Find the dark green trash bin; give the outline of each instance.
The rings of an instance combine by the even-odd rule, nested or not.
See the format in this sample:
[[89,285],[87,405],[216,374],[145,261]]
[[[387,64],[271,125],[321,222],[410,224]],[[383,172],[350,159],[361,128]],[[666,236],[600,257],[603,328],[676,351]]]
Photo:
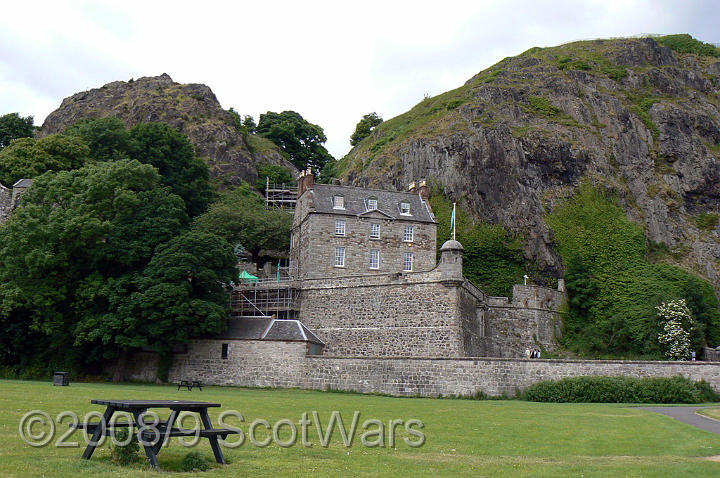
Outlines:
[[68,372],[54,372],[53,381],[53,385],[56,386],[68,386],[69,384],[69,377],[70,373]]

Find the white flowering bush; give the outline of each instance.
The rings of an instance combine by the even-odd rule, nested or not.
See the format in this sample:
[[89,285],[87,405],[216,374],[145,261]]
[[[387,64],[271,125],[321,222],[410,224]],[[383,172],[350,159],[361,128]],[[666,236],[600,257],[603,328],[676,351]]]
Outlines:
[[676,360],[686,360],[690,358],[692,350],[691,345],[691,333],[694,327],[694,321],[691,312],[687,306],[685,299],[677,299],[657,306],[658,316],[661,322],[663,330],[658,337],[659,343],[665,347],[665,354],[669,357]]

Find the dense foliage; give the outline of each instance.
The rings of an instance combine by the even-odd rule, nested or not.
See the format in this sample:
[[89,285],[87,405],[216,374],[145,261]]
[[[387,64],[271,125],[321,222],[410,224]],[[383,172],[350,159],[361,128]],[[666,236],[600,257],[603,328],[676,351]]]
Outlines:
[[597,403],[696,403],[715,402],[720,400],[720,395],[716,392],[705,382],[694,382],[682,376],[666,378],[638,378],[619,376],[586,376],[561,379],[557,381],[542,381],[532,385],[523,392],[523,399],[531,401],[563,403],[567,402],[582,403],[592,402]]
[[374,112],[372,112],[363,116],[360,122],[356,125],[356,129],[351,136],[350,140],[350,144],[354,146],[371,134],[375,127],[382,123],[383,119]]
[[295,185],[296,182],[291,172],[288,168],[278,165],[270,164],[266,164],[258,167],[258,178],[254,186],[259,190],[264,191],[268,180],[272,184],[291,186]]
[[212,199],[213,194],[209,181],[209,168],[204,162],[195,156],[194,149],[187,137],[165,123],[141,123],[128,130],[119,118],[108,117],[102,119],[82,121],[68,129],[67,133],[78,136],[90,147],[92,158],[98,161],[105,161],[130,158],[156,167],[161,175],[163,184],[170,187],[172,191],[185,201],[188,214],[192,217],[203,212]]
[[211,206],[207,212],[195,219],[193,226],[195,230],[216,234],[232,244],[240,244],[246,250],[252,254],[254,262],[258,262],[262,251],[283,251],[289,248],[290,229],[292,221],[292,215],[285,211],[277,209],[266,209],[264,200],[256,193],[252,191],[246,182],[238,188],[224,193],[218,201]]
[[[118,355],[122,351],[146,347],[162,351],[193,336],[221,330],[227,318],[228,296],[223,286],[233,280],[235,259],[230,245],[219,237],[187,232],[189,221],[183,200],[162,184],[162,178],[154,167],[131,159],[111,162],[101,162],[70,171],[48,172],[38,177],[23,198],[23,204],[0,229],[0,296],[1,348],[12,351],[4,357],[5,364],[16,365],[41,360],[65,360],[69,362],[93,362]],[[28,331],[44,336],[40,350],[26,342]]]
[[718,48],[711,44],[703,42],[694,38],[688,34],[676,34],[657,37],[656,39],[658,42],[680,53],[692,53],[705,56],[720,56],[720,51]]
[[284,111],[280,113],[270,112],[261,115],[256,130],[257,134],[266,138],[282,148],[284,152],[288,154],[290,161],[299,169],[303,170],[311,168],[317,171],[321,170],[327,162],[333,159],[323,145],[327,140],[322,128],[305,120],[299,113],[292,111]]
[[705,343],[720,344],[720,315],[717,298],[711,285],[706,281],[676,266],[665,263],[651,264],[647,259],[648,248],[642,227],[628,220],[623,208],[619,206],[609,193],[596,190],[588,184],[583,184],[574,196],[557,207],[547,219],[554,232],[559,251],[566,266],[565,278],[570,300],[570,311],[565,323],[564,340],[569,348],[581,353],[662,357],[663,351],[657,339],[662,327],[654,308],[664,302],[685,298],[696,322],[692,338],[693,349],[698,351]]
[[[3,178],[34,177],[34,182],[9,220],[0,226],[0,364],[19,370],[35,370],[40,374],[57,366],[84,371],[108,358],[123,357],[132,350],[148,347],[166,355],[176,345],[203,334],[218,332],[227,325],[229,298],[226,285],[236,279],[236,258],[231,245],[220,236],[191,228],[191,217],[205,210],[212,197],[207,166],[196,157],[186,137],[164,124],[142,124],[128,130],[120,120],[107,118],[79,123],[64,133],[38,139],[18,139],[0,152]],[[238,212],[252,214],[257,202]]]
[[[508,231],[500,224],[493,225],[483,222],[472,220],[464,209],[456,207],[456,238],[465,248],[463,267],[464,275],[490,295],[511,296],[513,285],[522,282],[527,269],[524,258],[525,239],[521,236]],[[452,237],[451,225],[452,203],[440,193],[433,193],[430,202],[438,222],[438,251],[444,242]]]
[[64,135],[53,135],[36,140],[32,138],[21,138],[14,141],[8,146],[0,150],[0,183],[10,186],[20,179],[25,178],[32,178],[47,171],[56,171],[74,169],[82,166],[90,157],[90,149],[83,141],[76,137]]
[[17,113],[11,113],[0,116],[0,149],[1,149],[9,145],[12,140],[22,138],[33,137],[34,131],[33,124],[34,120],[32,116],[30,116],[23,118]]

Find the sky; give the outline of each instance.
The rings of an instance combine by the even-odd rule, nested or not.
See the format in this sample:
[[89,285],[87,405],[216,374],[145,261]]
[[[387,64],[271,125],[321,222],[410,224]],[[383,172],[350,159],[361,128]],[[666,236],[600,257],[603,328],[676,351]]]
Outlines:
[[433,96],[458,87],[479,72],[508,56],[515,56],[532,47],[553,46],[579,40],[657,34],[688,33],[705,42],[720,44],[720,2],[716,0],[520,0],[366,1],[277,0],[244,1],[72,0],[5,1],[0,16],[0,115],[13,112],[34,117],[37,126],[70,95],[115,81],[167,73],[178,83],[203,83],[211,88],[223,107],[256,118],[268,111],[294,110],[326,131],[328,151],[338,159],[350,150],[349,138],[362,116],[373,111],[386,120],[407,111],[427,95]]

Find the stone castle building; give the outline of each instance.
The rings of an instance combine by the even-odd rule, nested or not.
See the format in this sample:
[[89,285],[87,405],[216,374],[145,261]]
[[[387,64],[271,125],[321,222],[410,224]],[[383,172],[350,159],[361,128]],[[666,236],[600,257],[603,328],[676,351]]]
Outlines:
[[322,353],[327,356],[399,357],[520,357],[528,346],[553,350],[561,328],[559,309],[565,292],[532,285],[516,285],[511,298],[489,296],[464,277],[462,270],[464,248],[459,242],[450,239],[440,248],[441,258],[437,261],[437,222],[429,203],[429,189],[425,181],[412,186],[407,193],[314,183],[313,175],[307,172],[300,177],[292,230],[289,273],[287,277],[271,275],[270,280],[240,285],[236,290],[235,315],[229,333],[212,338],[233,340],[248,336],[242,329],[254,327],[252,319],[275,319],[296,320],[313,333],[314,341],[306,343],[308,351],[319,352],[318,343],[323,343]]
[[[533,285],[514,285],[512,298],[489,296],[462,275],[463,246],[455,240],[445,241],[440,250],[440,261],[436,262],[436,221],[428,202],[428,191],[424,183],[407,193],[315,184],[310,174],[300,177],[292,234],[289,273],[268,275],[263,281],[241,284],[235,290],[234,315],[227,332],[193,341],[186,350],[175,354],[168,372],[169,381],[193,379],[209,384],[257,387],[291,387],[430,396],[516,393],[536,381],[586,375],[670,376],[681,374],[694,380],[705,380],[720,390],[720,367],[705,363],[547,360],[523,358],[526,346],[552,350],[561,331],[560,308],[565,296],[562,280],[558,291]],[[160,367],[156,356],[140,354],[125,372],[128,379],[155,380]]]

